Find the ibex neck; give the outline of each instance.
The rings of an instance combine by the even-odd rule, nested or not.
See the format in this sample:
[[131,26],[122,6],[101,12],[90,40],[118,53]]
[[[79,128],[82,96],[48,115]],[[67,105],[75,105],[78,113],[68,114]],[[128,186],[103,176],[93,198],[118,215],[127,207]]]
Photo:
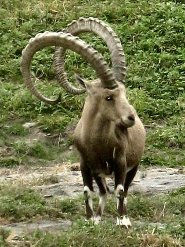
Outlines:
[[104,118],[94,107],[89,107],[88,111],[85,111],[85,115],[84,113],[82,117],[83,119],[83,121],[82,121],[85,127],[84,129],[86,138],[93,139],[97,139],[102,140],[100,139],[108,138],[111,133],[113,130],[113,125],[112,121],[109,120]]

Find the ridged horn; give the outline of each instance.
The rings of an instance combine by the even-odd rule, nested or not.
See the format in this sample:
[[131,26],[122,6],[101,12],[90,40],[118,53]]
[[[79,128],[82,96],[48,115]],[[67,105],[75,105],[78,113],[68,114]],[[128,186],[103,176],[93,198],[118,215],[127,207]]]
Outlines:
[[[62,32],[67,32],[73,35],[78,35],[84,32],[92,32],[98,35],[104,40],[107,45],[110,52],[113,73],[116,80],[124,83],[126,75],[126,68],[125,57],[121,42],[116,34],[109,25],[102,21],[96,18],[91,17],[87,18],[81,18],[70,23]],[[57,78],[60,84],[68,91],[74,94],[79,94],[84,92],[84,89],[80,89],[75,87],[71,84],[66,84],[66,74],[64,68],[65,48],[57,47],[55,51],[55,56],[54,61]]]
[[[113,88],[117,86],[115,79],[112,73],[108,67],[102,56],[94,49],[83,41],[77,37],[73,36],[68,33],[46,32],[38,34],[33,38],[29,42],[25,48],[22,53],[21,66],[21,70],[24,81],[27,86],[34,95],[41,100],[45,102],[50,104],[54,104],[58,102],[60,98],[56,99],[49,99],[43,95],[37,90],[33,81],[31,77],[31,62],[34,55],[37,51],[44,48],[44,47],[51,46],[64,47],[64,49],[69,49],[81,55],[92,67],[96,72],[97,75],[100,79],[103,85],[107,87]],[[106,80],[106,86],[104,83]],[[67,80],[66,78],[67,83],[69,83]]]

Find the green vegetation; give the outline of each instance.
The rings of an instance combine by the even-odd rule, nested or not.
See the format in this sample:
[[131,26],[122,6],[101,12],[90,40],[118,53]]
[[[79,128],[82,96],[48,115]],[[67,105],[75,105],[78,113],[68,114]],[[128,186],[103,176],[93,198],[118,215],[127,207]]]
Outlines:
[[[185,6],[184,1],[166,0],[156,0],[152,1],[140,0],[98,0],[48,1],[38,0],[13,1],[0,0],[0,52],[1,56],[0,71],[0,167],[8,167],[46,164],[65,161],[75,162],[79,159],[75,152],[68,147],[72,144],[72,135],[74,127],[80,115],[85,95],[75,97],[68,94],[57,85],[53,64],[53,48],[47,48],[37,53],[32,64],[33,73],[38,79],[37,86],[46,96],[55,97],[61,92],[62,98],[61,104],[50,106],[38,101],[35,97],[30,94],[23,83],[20,68],[21,53],[30,38],[40,32],[49,31],[59,31],[74,19],[91,16],[96,17],[108,22],[120,37],[123,44],[128,68],[126,85],[128,89],[128,96],[146,125],[147,133],[146,151],[142,161],[142,166],[162,166],[179,167],[185,166],[185,38]],[[164,246],[177,247],[185,246],[184,202],[184,188],[165,196],[147,197],[139,194],[131,196],[129,203],[129,213],[134,221],[146,221],[143,225],[137,224],[129,231],[114,227],[112,216],[116,217],[115,202],[110,200],[107,206],[105,214],[105,222],[98,227],[82,220],[83,213],[82,198],[61,201],[47,200],[30,188],[22,188],[0,185],[0,219],[4,218],[14,222],[40,217],[49,218],[65,217],[74,221],[72,228],[66,233],[57,234],[37,232],[25,238],[34,246],[109,246],[160,247]],[[86,78],[91,79],[95,77],[94,71],[76,54],[68,52],[66,59],[66,69],[69,79],[74,82],[74,73],[78,72]],[[85,34],[82,36],[104,55],[105,59],[109,62],[109,56],[106,45],[98,38],[92,35]],[[9,234],[5,231],[0,230],[0,246],[6,246],[5,240]],[[53,183],[57,182],[57,178],[53,177],[39,182]],[[149,224],[158,222],[165,225],[160,227]],[[31,127],[24,127],[27,122],[36,123]]]
[[[34,220],[34,218],[44,217],[55,218],[59,217],[64,218],[65,211],[61,210],[60,203],[57,204],[54,200],[52,201],[46,201],[40,194],[40,193],[33,190],[25,186],[22,188],[18,185],[0,185],[0,218],[5,218],[12,222],[20,222],[26,220]],[[54,182],[54,177],[52,178],[43,179],[42,183],[46,184]]]
[[[1,130],[0,147],[12,148],[14,153],[10,159],[6,157],[0,158],[0,165],[23,164],[29,162],[32,156],[46,160],[51,159],[52,154],[47,155],[45,143],[38,143],[32,150],[26,145],[20,151],[20,145],[12,145],[15,136],[22,139],[28,132],[20,125],[27,121],[33,121],[37,123],[42,131],[47,134],[68,137],[68,133],[64,132],[67,126],[79,117],[84,100],[84,96],[75,97],[67,94],[56,85],[53,65],[53,48],[48,48],[37,53],[33,62],[32,68],[35,74],[39,79],[38,88],[48,96],[57,95],[61,90],[62,96],[62,103],[55,106],[48,106],[31,96],[22,83],[22,78],[20,72],[20,65],[21,52],[31,37],[38,33],[46,30],[59,31],[68,23],[81,16],[95,16],[108,22],[118,34],[124,46],[128,67],[127,85],[129,97],[146,125],[153,125],[148,132],[148,143],[142,165],[153,165],[182,166],[185,160],[183,153],[185,140],[184,135],[185,123],[183,113],[185,109],[185,97],[184,92],[185,84],[184,63],[185,59],[184,52],[184,45],[185,5],[178,2],[155,0],[152,4],[145,1],[97,1],[93,4],[89,1],[66,1],[62,4],[58,1],[25,1],[21,4],[15,0],[10,3],[1,0],[0,18],[1,26],[0,31],[1,51],[2,57],[0,67],[0,102],[1,106],[0,123],[3,129]],[[78,55],[69,52],[66,59],[66,67],[70,81],[75,79],[73,75],[76,71],[88,78],[94,78],[94,73]],[[109,62],[109,55],[103,42],[96,37],[86,34],[82,36],[104,55]],[[47,140],[47,145],[55,145],[53,152],[53,160],[58,156],[57,141],[53,143]]]
[[[102,223],[97,226],[84,220],[84,214],[82,205],[83,197],[61,200],[45,199],[36,192],[28,188],[21,189],[14,186],[1,186],[0,207],[0,217],[5,217],[11,221],[17,221],[28,220],[31,222],[41,218],[57,219],[57,217],[71,219],[73,223],[68,232],[46,233],[39,231],[34,232],[26,236],[23,241],[28,241],[35,246],[80,246],[82,243],[85,246],[144,246],[158,247],[163,246],[175,246],[182,247],[185,243],[185,226],[184,222],[185,212],[184,208],[185,202],[184,191],[185,193],[185,187],[166,195],[157,195],[150,197],[146,197],[146,195],[138,193],[129,196],[129,214],[133,223],[133,228],[128,230],[121,227],[115,227],[115,222],[117,214],[116,209],[116,204],[114,199],[108,197],[108,202],[105,209],[105,214]],[[1,230],[2,240],[7,237],[7,233]]]
[[[94,2],[90,1],[63,1],[62,5],[59,1],[25,1],[21,3],[15,0],[10,3],[2,0],[0,14],[0,36],[1,46],[0,51],[2,55],[0,67],[0,102],[1,106],[0,113],[1,136],[0,141],[0,148],[13,150],[11,157],[6,151],[0,160],[1,166],[23,164],[32,161],[32,156],[41,160],[55,159],[59,154],[57,137],[54,142],[50,137],[44,142],[38,143],[31,151],[26,143],[24,148],[20,150],[20,145],[12,145],[15,137],[23,144],[28,133],[21,125],[26,122],[32,121],[37,123],[42,133],[63,137],[68,144],[62,146],[62,152],[71,144],[70,137],[66,131],[66,127],[79,117],[84,101],[84,96],[71,96],[59,88],[55,80],[55,75],[53,67],[53,48],[47,48],[37,53],[32,65],[32,70],[39,79],[37,87],[48,96],[58,95],[60,90],[62,97],[62,103],[55,106],[48,106],[34,98],[23,85],[20,70],[20,64],[21,52],[30,38],[39,32],[60,30],[73,20],[81,16],[94,16],[106,21],[112,26],[119,36],[124,46],[128,68],[127,84],[129,97],[146,125],[152,126],[148,132],[147,148],[143,161],[143,165],[183,166],[185,159],[183,154],[185,140],[184,136],[185,122],[184,116],[185,104],[185,79],[184,68],[185,60],[184,45],[185,5],[180,2],[156,0],[150,4],[145,1],[98,1]],[[89,79],[94,77],[94,73],[82,59],[76,54],[69,52],[66,58],[66,68],[70,80],[74,81],[74,72],[78,72]],[[82,36],[104,55],[106,60],[109,61],[109,55],[103,42],[97,37],[85,34]],[[47,144],[52,151],[53,155],[47,155]]]

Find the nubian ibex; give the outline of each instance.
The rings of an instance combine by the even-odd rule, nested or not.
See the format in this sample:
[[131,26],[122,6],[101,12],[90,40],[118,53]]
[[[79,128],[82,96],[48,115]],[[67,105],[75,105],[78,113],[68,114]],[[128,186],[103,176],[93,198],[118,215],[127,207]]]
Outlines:
[[[127,214],[127,194],[129,186],[133,179],[136,173],[144,150],[145,140],[145,129],[134,108],[129,103],[126,94],[125,84],[126,70],[124,53],[120,40],[110,26],[103,22],[95,18],[82,18],[69,24],[62,32],[47,32],[36,35],[33,39],[31,39],[22,54],[21,69],[24,80],[27,86],[36,97],[47,103],[54,104],[60,101],[60,96],[56,99],[49,99],[37,90],[32,80],[30,69],[33,56],[37,51],[47,46],[56,46],[54,61],[56,70],[57,78],[62,87],[72,94],[79,94],[86,91],[87,95],[81,117],[74,132],[74,143],[81,156],[80,166],[84,187],[84,193],[87,217],[93,220],[95,224],[100,222],[105,205],[108,189],[106,182],[106,176],[113,176],[115,183],[115,193],[117,200],[117,208],[118,212],[117,225],[122,225],[128,227],[132,225]],[[78,88],[73,86],[68,80],[64,68],[65,54],[67,48],[81,55],[92,67],[95,71],[98,79],[90,81],[86,81],[77,75],[77,79],[84,88]],[[106,43],[110,52],[110,56],[113,69],[109,69],[103,57],[96,50],[76,36],[83,32],[92,32],[100,36]],[[94,215],[92,197],[93,188],[93,178],[96,182],[99,189],[99,205],[96,213]]]

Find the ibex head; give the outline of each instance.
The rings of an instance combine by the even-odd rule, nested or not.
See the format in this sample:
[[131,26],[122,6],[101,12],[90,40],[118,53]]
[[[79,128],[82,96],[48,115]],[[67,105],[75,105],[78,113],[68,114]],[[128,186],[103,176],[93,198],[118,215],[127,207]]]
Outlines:
[[103,87],[101,82],[99,79],[91,81],[84,81],[81,77],[77,76],[77,79],[81,85],[83,85],[86,89],[88,95],[86,99],[86,103],[85,105],[86,111],[90,110],[94,112],[94,116],[97,114],[102,117],[103,121],[112,121],[118,126],[127,128],[133,126],[135,122],[135,113],[134,109],[129,103],[127,99],[125,86],[121,83],[120,82],[116,82],[115,87],[111,89]]

